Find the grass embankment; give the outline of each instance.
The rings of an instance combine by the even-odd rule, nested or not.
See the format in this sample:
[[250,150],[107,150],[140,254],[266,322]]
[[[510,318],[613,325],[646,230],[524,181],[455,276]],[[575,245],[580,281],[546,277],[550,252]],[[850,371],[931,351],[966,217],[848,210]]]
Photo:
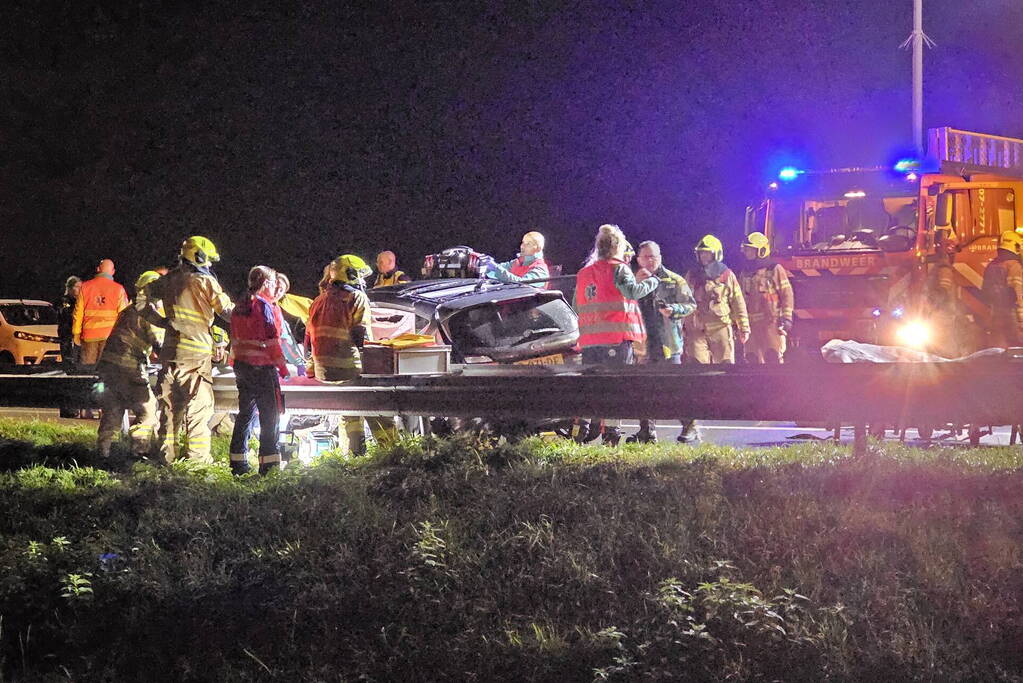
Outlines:
[[628,447],[620,451],[536,442],[494,447],[467,441],[406,443],[355,462],[329,457],[302,471],[232,480],[223,465],[199,470],[137,466],[131,472],[96,469],[90,430],[0,422],[0,434],[21,441],[0,446],[0,669],[5,679],[144,680],[588,680],[1019,679],[1023,674],[1021,511],[1023,487],[1019,449],[917,451],[889,445],[858,461],[831,443],[751,452],[720,448]]

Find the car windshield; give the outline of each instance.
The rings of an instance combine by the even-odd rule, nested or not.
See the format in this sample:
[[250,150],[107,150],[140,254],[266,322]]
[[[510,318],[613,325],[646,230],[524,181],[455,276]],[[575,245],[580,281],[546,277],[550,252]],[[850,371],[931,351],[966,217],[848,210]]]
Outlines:
[[779,253],[786,249],[825,251],[867,250],[902,251],[910,249],[915,244],[916,222],[916,207],[912,197],[887,197],[881,198],[856,197],[837,200],[778,201],[773,205],[774,251]]
[[448,320],[448,327],[451,337],[467,348],[475,349],[511,347],[536,341],[548,336],[573,332],[577,326],[575,315],[563,299],[552,299],[539,304],[538,296],[525,299],[491,303],[466,309],[455,314]]
[[57,325],[57,312],[53,306],[38,304],[19,304],[0,304],[0,313],[9,325],[18,327],[36,325]]

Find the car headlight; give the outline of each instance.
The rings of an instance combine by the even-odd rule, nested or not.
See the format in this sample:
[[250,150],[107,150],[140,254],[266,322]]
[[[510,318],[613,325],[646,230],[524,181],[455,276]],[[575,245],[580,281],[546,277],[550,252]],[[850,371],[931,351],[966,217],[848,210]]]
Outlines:
[[55,344],[59,343],[59,338],[47,335],[42,335],[18,331],[14,331],[13,336],[17,339],[34,342],[53,343]]
[[921,348],[927,345],[931,340],[931,330],[929,325],[921,321],[911,321],[899,327],[896,331],[896,337],[901,345],[912,348]]

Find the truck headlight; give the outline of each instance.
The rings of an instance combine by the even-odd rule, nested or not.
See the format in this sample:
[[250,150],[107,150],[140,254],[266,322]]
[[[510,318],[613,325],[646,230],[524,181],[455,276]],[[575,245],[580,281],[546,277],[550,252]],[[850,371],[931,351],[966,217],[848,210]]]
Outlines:
[[896,332],[896,337],[901,345],[912,348],[921,348],[927,345],[931,340],[931,330],[929,325],[921,321],[910,321],[898,328]]

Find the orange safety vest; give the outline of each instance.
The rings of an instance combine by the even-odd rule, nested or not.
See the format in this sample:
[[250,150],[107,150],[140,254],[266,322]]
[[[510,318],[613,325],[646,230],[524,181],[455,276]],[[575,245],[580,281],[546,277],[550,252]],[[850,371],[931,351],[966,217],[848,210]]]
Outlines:
[[626,341],[644,341],[646,336],[638,301],[625,298],[615,285],[614,274],[618,265],[627,265],[620,261],[612,259],[598,261],[581,269],[577,275],[575,305],[579,320],[579,343],[581,347],[601,345],[616,345]]
[[82,284],[81,292],[76,305],[73,332],[81,336],[83,342],[105,341],[110,335],[120,312],[128,306],[128,298],[124,288],[110,277],[103,275],[98,275]]
[[[524,258],[520,256],[513,261],[509,271],[514,275],[518,277],[522,277],[526,275],[531,271],[542,266],[549,275],[550,269],[544,258],[535,259],[527,265],[524,262]],[[550,285],[550,281],[543,284],[543,289],[548,289]]]

